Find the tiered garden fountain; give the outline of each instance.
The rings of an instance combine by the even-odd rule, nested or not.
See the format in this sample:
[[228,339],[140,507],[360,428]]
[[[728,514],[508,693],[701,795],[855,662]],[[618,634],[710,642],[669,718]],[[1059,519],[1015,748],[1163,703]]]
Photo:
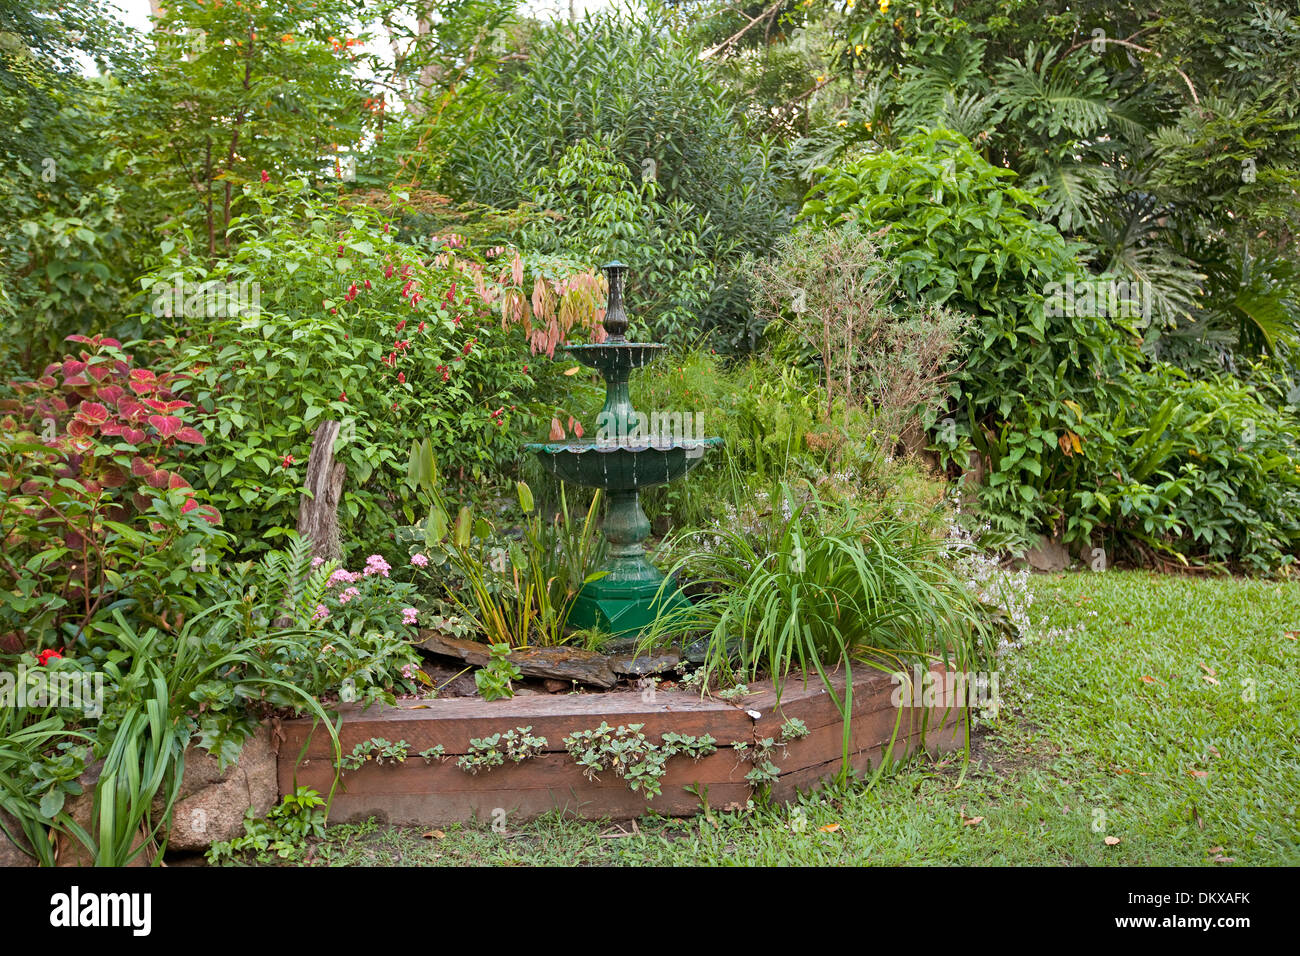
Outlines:
[[639,501],[639,489],[677,480],[702,461],[705,449],[722,444],[722,438],[660,434],[650,419],[633,409],[629,395],[629,376],[668,349],[664,344],[629,342],[625,336],[629,322],[621,299],[626,265],[614,261],[604,266],[608,281],[608,308],[603,324],[609,338],[601,344],[579,344],[564,347],[580,362],[599,371],[606,383],[606,395],[596,438],[528,444],[524,448],[537,454],[543,466],[566,482],[606,491],[608,506],[602,529],[609,544],[609,557],[602,570],[607,574],[586,584],[577,597],[568,624],[576,629],[595,628],[614,634],[632,634],[648,628],[660,614],[681,609],[689,602],[671,581],[664,587],[665,576],[646,558],[643,542],[651,529]]

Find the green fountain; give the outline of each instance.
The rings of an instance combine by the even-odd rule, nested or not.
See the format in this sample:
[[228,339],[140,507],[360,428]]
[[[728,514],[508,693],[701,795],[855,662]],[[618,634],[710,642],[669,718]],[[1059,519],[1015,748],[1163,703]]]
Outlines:
[[[630,373],[650,363],[669,348],[663,344],[629,342],[625,336],[629,324],[622,300],[625,265],[614,261],[603,267],[608,280],[608,305],[603,325],[608,337],[603,343],[563,346],[576,359],[599,372],[606,382],[606,395],[595,438],[525,445],[551,473],[575,485],[605,490],[608,508],[601,528],[610,546],[603,576],[586,584],[577,596],[568,620],[573,629],[597,628],[612,634],[633,634],[648,628],[660,614],[680,610],[690,603],[673,584],[661,588],[666,577],[647,559],[643,543],[651,528],[639,502],[639,489],[671,482],[685,475],[701,461],[707,448],[722,444],[722,438],[691,436],[688,419],[677,413],[656,413],[647,417],[633,409],[629,395]],[[690,416],[699,432],[699,416]]]

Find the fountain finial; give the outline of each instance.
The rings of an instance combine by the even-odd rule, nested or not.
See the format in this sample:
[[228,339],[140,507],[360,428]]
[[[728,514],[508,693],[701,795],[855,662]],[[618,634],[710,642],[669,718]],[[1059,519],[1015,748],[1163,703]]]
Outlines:
[[615,261],[606,264],[602,267],[606,274],[608,286],[608,299],[607,312],[603,322],[603,326],[611,341],[624,341],[629,321],[623,305],[622,292],[625,272],[628,267],[623,263]]

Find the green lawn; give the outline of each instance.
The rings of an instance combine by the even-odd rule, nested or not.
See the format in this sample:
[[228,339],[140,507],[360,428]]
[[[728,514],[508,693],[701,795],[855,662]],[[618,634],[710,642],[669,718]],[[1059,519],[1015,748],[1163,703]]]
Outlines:
[[1207,579],[1111,571],[1034,577],[1036,637],[999,662],[1004,708],[996,722],[981,728],[963,781],[960,758],[915,763],[866,791],[860,784],[806,798],[801,810],[790,808],[701,816],[688,820],[642,819],[634,836],[607,825],[553,819],[496,833],[489,828],[455,828],[425,837],[419,829],[367,825],[334,827],[310,852],[316,865],[603,864],[903,864],[1228,865],[1300,863],[1300,757],[1300,716],[1293,668],[1300,653],[1300,583]]

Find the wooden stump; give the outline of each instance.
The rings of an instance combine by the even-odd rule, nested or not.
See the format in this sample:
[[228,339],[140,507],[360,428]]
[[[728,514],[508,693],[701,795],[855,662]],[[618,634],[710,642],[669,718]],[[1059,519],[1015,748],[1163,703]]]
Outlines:
[[344,464],[335,460],[333,448],[340,429],[339,421],[328,420],[321,423],[315,431],[306,474],[305,485],[307,494],[302,495],[297,529],[300,535],[311,540],[313,547],[313,556],[327,560],[342,558],[337,513],[346,472]]

